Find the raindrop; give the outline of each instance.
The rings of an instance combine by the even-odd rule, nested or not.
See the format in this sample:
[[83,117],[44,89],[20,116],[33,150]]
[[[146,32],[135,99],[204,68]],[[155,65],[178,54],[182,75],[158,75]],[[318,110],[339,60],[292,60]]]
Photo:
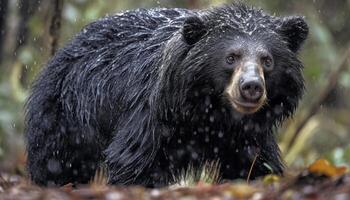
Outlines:
[[219,152],[219,148],[217,147],[214,148],[214,153],[218,153]]
[[224,134],[222,134],[224,133],[220,131],[218,134],[218,137],[221,138],[222,138]]
[[192,152],[191,155],[191,156],[193,159],[197,159],[198,158],[198,154],[196,152]]
[[71,168],[72,167],[72,163],[68,162],[67,164],[66,162],[66,167]]
[[239,174],[241,174],[239,175],[243,177],[245,175],[245,171],[243,170],[241,170]]
[[214,116],[210,116],[209,120],[210,122],[214,122]]
[[54,159],[50,159],[49,161],[48,159],[47,168],[51,173],[53,173],[58,174],[62,172],[61,166],[59,162],[58,161]]

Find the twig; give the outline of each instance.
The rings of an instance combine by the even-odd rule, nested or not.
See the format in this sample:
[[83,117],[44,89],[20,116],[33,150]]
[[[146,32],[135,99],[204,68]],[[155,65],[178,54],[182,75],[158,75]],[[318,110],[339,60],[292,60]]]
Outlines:
[[294,144],[304,126],[307,124],[311,117],[315,115],[319,110],[320,106],[324,103],[331,92],[335,87],[337,83],[342,72],[346,70],[346,69],[350,63],[350,48],[349,46],[347,50],[344,55],[344,56],[336,70],[332,72],[329,76],[328,81],[326,85],[320,93],[320,94],[316,100],[311,104],[310,108],[303,119],[298,124],[295,130],[292,135],[292,137],[286,148],[286,152],[290,152],[289,151]]
[[63,0],[54,0],[53,5],[54,9],[53,12],[53,16],[52,16],[49,30],[49,34],[51,39],[51,56],[52,54],[53,56],[57,49],[59,37],[59,33],[61,26],[62,12],[63,4]]
[[249,183],[252,171],[258,156],[258,152],[255,156],[253,161],[250,167],[248,175],[246,180],[248,185]]

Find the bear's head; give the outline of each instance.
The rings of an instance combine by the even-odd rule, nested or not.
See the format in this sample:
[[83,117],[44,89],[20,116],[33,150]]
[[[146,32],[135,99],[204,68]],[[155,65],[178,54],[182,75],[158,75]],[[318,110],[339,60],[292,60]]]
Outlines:
[[259,10],[242,5],[236,4],[204,11],[201,15],[188,17],[185,21],[181,30],[182,41],[187,45],[188,50],[181,60],[182,71],[180,75],[192,74],[183,84],[197,91],[200,88],[207,87],[209,92],[221,97],[223,101],[232,106],[234,110],[245,115],[260,113],[265,109],[264,114],[273,115],[283,118],[290,115],[295,109],[304,89],[304,82],[302,74],[302,64],[297,57],[297,53],[308,34],[308,26],[302,17],[295,16],[291,17],[276,17],[268,15]]

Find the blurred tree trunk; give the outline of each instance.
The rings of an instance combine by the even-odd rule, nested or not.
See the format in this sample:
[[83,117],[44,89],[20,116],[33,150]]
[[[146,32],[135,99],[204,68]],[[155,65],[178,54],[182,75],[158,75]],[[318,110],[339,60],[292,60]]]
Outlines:
[[28,38],[28,23],[32,15],[37,11],[39,6],[41,2],[41,0],[19,0],[18,4],[19,10],[19,17],[18,28],[17,32],[16,43],[14,51],[16,56],[21,46],[25,44]]
[[[19,7],[18,14],[19,20],[17,25],[16,42],[15,40],[14,51],[14,59],[12,60],[18,60],[18,55],[22,46],[23,46],[27,43],[29,35],[29,23],[31,18],[34,14],[35,12],[39,10],[40,3],[45,0],[18,0],[18,9]],[[20,75],[20,80],[21,85],[25,85],[28,81],[28,72],[22,65],[22,71]]]
[[51,55],[54,55],[55,51],[57,50],[58,42],[60,34],[61,23],[63,4],[63,0],[54,0],[53,5],[53,16],[52,16],[49,30],[51,45],[50,44],[51,51]]
[[0,0],[0,65],[2,60],[3,55],[4,43],[4,38],[6,34],[6,19],[8,8],[8,0]]

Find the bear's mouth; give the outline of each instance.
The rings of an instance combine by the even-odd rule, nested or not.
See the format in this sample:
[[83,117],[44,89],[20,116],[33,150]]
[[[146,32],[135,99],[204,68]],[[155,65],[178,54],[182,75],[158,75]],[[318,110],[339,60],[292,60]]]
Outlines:
[[234,109],[243,114],[252,114],[258,111],[264,104],[264,99],[266,98],[262,98],[260,101],[255,102],[251,102],[242,100],[240,100],[233,98],[229,98],[229,100]]
[[245,102],[234,100],[234,103],[242,107],[248,108],[252,108],[253,109],[257,107],[259,107],[259,103],[247,102]]
[[236,110],[244,114],[250,114],[254,113],[260,109],[261,105],[259,102],[246,102],[237,100],[233,100],[233,105]]

